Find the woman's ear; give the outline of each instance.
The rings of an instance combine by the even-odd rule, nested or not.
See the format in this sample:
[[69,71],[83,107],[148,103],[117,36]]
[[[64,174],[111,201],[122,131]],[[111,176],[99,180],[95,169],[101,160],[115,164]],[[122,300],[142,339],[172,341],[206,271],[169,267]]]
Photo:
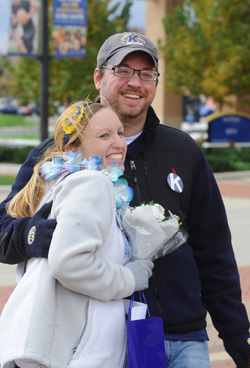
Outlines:
[[64,152],[69,152],[73,151],[71,147],[67,146],[65,146],[64,150],[66,151]]

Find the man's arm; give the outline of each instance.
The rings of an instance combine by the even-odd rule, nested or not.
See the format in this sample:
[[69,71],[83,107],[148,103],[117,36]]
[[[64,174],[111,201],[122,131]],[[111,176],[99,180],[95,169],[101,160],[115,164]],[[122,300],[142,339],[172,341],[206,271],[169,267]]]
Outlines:
[[203,155],[201,155],[200,164],[194,181],[192,201],[190,208],[188,224],[189,228],[189,242],[192,246],[201,281],[202,291],[201,298],[211,316],[214,325],[219,333],[219,337],[223,340],[225,348],[235,362],[238,367],[247,367],[247,360],[250,359],[250,345],[249,322],[245,306],[242,302],[239,274],[231,242],[231,236],[223,203],[219,190],[213,175]]
[[[0,262],[12,264],[18,263],[33,256],[38,256],[39,253],[41,257],[44,252],[41,254],[38,252],[39,244],[43,243],[39,246],[45,247],[44,242],[49,243],[52,235],[50,230],[49,232],[49,239],[46,239],[46,224],[48,224],[48,229],[52,230],[49,226],[52,226],[51,220],[46,220],[49,208],[45,206],[45,212],[43,208],[36,214],[32,218],[28,217],[15,219],[7,215],[6,210],[6,205],[10,199],[22,189],[27,183],[32,175],[34,166],[40,159],[45,151],[53,144],[53,138],[49,138],[31,151],[30,152],[26,160],[17,174],[16,180],[12,187],[11,191],[7,198],[0,204]],[[27,250],[27,245],[26,236],[30,228],[35,225],[40,226],[42,221],[43,232],[41,237],[36,236],[36,240]]]

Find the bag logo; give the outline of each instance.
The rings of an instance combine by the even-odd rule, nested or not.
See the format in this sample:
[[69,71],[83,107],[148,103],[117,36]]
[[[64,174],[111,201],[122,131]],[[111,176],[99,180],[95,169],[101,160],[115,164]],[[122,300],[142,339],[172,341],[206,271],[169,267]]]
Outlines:
[[146,42],[143,37],[136,33],[128,33],[121,38],[121,43],[125,45],[137,45],[144,46]]
[[31,245],[34,241],[35,240],[36,226],[33,226],[30,230],[28,234],[28,244]]

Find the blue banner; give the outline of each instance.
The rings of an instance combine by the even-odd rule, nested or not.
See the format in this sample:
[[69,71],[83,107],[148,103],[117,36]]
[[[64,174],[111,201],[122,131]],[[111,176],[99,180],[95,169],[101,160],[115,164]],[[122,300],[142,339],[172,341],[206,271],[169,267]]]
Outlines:
[[250,115],[242,113],[223,113],[219,114],[215,114],[211,115],[207,120],[209,123],[209,142],[215,143],[232,142],[230,141],[242,143],[245,142],[250,142]]
[[79,0],[75,1],[69,0],[64,1],[58,0],[53,0],[53,31],[52,35],[53,41],[53,57],[84,57],[85,55],[86,36],[87,18],[87,9],[86,0]]

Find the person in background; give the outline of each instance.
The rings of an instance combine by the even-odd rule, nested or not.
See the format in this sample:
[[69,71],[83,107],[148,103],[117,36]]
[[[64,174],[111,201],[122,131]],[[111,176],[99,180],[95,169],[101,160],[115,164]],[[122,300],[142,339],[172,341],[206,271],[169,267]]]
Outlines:
[[[97,56],[97,67],[94,72],[95,85],[101,96],[101,102],[108,103],[115,110],[124,126],[125,137],[128,147],[125,163],[125,177],[134,191],[132,206],[153,201],[163,206],[166,211],[178,214],[185,230],[188,234],[188,241],[177,250],[154,262],[154,271],[145,294],[151,315],[163,318],[168,368],[180,367],[205,368],[209,367],[209,355],[207,342],[206,319],[207,311],[211,316],[213,323],[223,341],[226,350],[238,367],[246,368],[250,357],[250,344],[249,321],[245,307],[241,299],[241,290],[238,270],[231,242],[231,235],[223,202],[213,174],[200,148],[192,138],[180,130],[161,124],[151,105],[155,97],[159,75],[158,68],[158,53],[156,47],[146,36],[136,33],[125,32],[111,36],[104,42]],[[8,198],[0,205],[1,247],[1,262],[16,263],[33,256],[46,256],[52,231],[45,210],[30,218],[16,220],[6,215],[5,204],[14,194],[21,189],[32,173],[34,162],[53,142],[53,137],[43,142],[31,152],[19,173]],[[38,238],[31,249],[27,247],[27,231],[35,225],[39,234],[44,232],[44,244]]]
[[[15,41],[18,49],[20,53],[32,53],[34,46],[35,28],[34,23],[32,18],[37,12],[39,7],[37,3],[38,2],[26,0],[11,0],[11,27],[12,31],[11,33],[12,37]],[[21,25],[22,31],[22,36],[20,37],[17,30],[19,24]]]
[[[45,152],[44,158],[35,166],[33,174],[27,185],[8,202],[8,214],[16,218],[32,216],[40,206],[52,200],[53,204],[50,216],[56,219],[57,224],[51,243],[48,258],[32,258],[18,266],[19,283],[8,301],[0,319],[0,361],[3,368],[15,362],[19,368],[35,367],[40,364],[45,367],[96,367],[124,367],[126,354],[126,325],[123,298],[130,296],[134,291],[147,288],[148,280],[152,273],[153,262],[141,260],[130,261],[130,249],[122,234],[120,227],[120,220],[133,195],[132,189],[128,187],[127,182],[118,178],[123,174],[125,157],[127,148],[124,136],[124,129],[117,115],[105,105],[83,101],[71,105],[58,119],[55,130],[55,145]],[[33,227],[28,236],[30,246],[36,234]]]

